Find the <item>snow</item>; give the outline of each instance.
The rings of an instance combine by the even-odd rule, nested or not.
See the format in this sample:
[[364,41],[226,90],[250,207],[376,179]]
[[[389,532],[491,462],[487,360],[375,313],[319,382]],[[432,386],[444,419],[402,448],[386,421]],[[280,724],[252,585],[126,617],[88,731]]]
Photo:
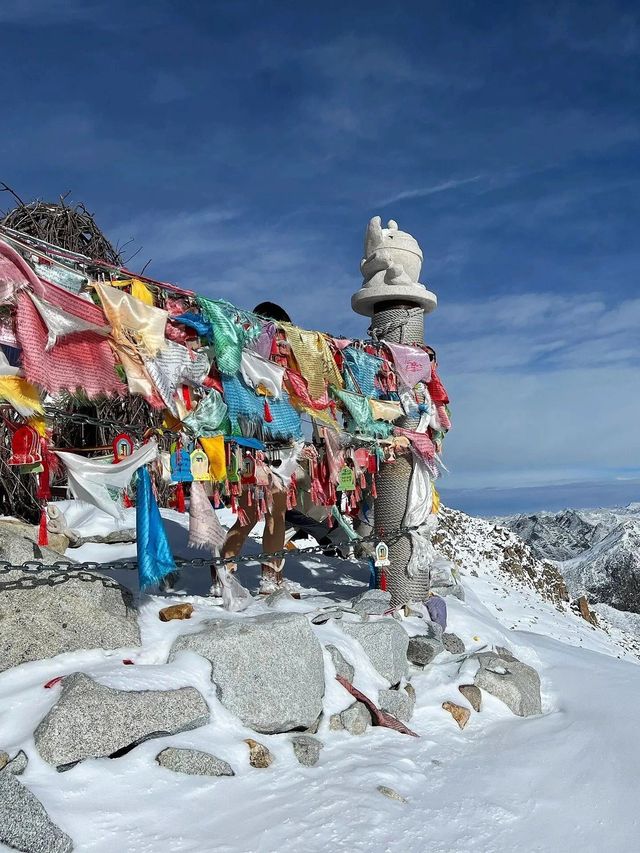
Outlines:
[[[371,728],[361,737],[328,730],[328,717],[353,701],[335,679],[330,657],[325,651],[326,682],[325,713],[318,735],[324,744],[318,767],[302,768],[294,758],[290,735],[255,735],[220,705],[205,661],[189,651],[169,664],[165,663],[172,640],[181,632],[192,631],[211,616],[241,619],[267,609],[260,599],[242,614],[227,614],[202,595],[209,584],[207,569],[191,570],[182,577],[180,595],[145,597],[141,611],[142,649],[79,652],[25,665],[0,675],[0,747],[11,754],[23,747],[31,760],[22,779],[42,801],[54,821],[75,840],[75,851],[98,853],[207,853],[359,850],[376,853],[556,851],[631,850],[638,844],[637,790],[640,749],[636,726],[640,678],[638,659],[618,645],[614,638],[495,570],[479,548],[477,561],[463,570],[466,602],[448,597],[449,625],[471,651],[496,644],[506,646],[541,674],[543,715],[525,719],[514,716],[501,702],[483,693],[483,707],[462,732],[441,705],[445,700],[466,704],[456,686],[472,681],[477,663],[444,652],[424,671],[411,674],[418,705],[409,726],[421,736],[417,740],[383,728]],[[169,688],[192,685],[203,693],[212,711],[208,726],[142,745],[121,758],[86,761],[66,773],[58,773],[38,757],[31,733],[59,695],[60,687],[43,688],[48,679],[80,669],[107,685],[123,689]],[[305,613],[363,590],[367,577],[366,566],[322,557],[290,557],[287,572],[309,590],[301,601],[285,605]],[[236,777],[210,779],[177,775],[155,764],[155,755],[168,744],[207,750],[232,764]],[[355,685],[376,701],[378,688],[387,686],[335,620],[313,628],[322,644],[334,643],[356,667]],[[124,559],[135,554],[135,545],[87,545],[69,554],[77,559]],[[72,504],[64,511],[71,526],[104,534],[113,527],[94,513]],[[196,609],[191,621],[162,623],[156,616],[160,607],[187,599]],[[268,770],[250,768],[245,736],[266,744],[276,759]],[[186,517],[163,510],[177,554],[190,556],[186,543]],[[408,800],[406,804],[387,799],[375,789],[386,784]],[[256,565],[239,569],[240,581],[255,587]],[[420,632],[420,619],[402,620],[411,633]],[[136,574],[123,569],[117,576],[131,584]],[[122,527],[136,524],[129,511]],[[135,666],[122,665],[123,658],[133,658]]]

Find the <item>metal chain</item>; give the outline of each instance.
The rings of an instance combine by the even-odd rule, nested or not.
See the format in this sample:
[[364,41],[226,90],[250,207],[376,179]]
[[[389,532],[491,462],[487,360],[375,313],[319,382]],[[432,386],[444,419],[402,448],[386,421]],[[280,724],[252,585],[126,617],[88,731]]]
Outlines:
[[[76,563],[61,560],[49,565],[36,560],[17,565],[4,561],[0,561],[0,574],[7,574],[16,570],[23,573],[23,577],[9,581],[0,581],[0,591],[30,588],[41,585],[56,586],[71,578],[95,582],[96,577],[87,572],[100,572],[116,570],[137,570],[139,562],[135,559],[106,563],[91,561]],[[208,568],[214,565],[222,565],[241,562],[247,563],[262,562],[268,559],[281,558],[293,555],[289,549],[284,548],[278,551],[253,555],[239,555],[235,557],[226,557],[174,558],[177,569],[192,568]],[[394,542],[419,528],[415,527],[399,527],[382,536],[375,533],[353,540],[353,544],[378,543],[382,541],[388,544]],[[295,555],[322,555],[333,546],[318,545],[296,550]],[[24,577],[25,573],[33,575],[33,579]],[[43,570],[47,573],[36,578]]]
[[109,426],[119,430],[137,433],[145,432],[147,428],[138,424],[130,424],[97,418],[85,414],[74,412],[67,412],[63,410],[51,407],[45,407],[45,414],[52,417],[58,417],[66,419],[75,424],[83,424],[95,426]]

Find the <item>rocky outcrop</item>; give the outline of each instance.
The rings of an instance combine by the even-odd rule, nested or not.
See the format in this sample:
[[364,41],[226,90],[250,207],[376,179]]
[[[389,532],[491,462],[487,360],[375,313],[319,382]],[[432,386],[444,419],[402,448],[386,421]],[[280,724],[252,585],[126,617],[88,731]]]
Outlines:
[[322,649],[305,616],[300,614],[277,612],[243,619],[218,619],[207,622],[203,631],[179,637],[173,646],[171,658],[183,650],[195,651],[212,663],[212,680],[216,684],[218,697],[226,708],[241,719],[244,724],[259,732],[273,733],[310,728],[321,713],[324,690],[324,667]]
[[92,572],[67,569],[44,568],[36,573],[19,568],[0,575],[0,671],[31,661],[48,658],[64,652],[95,648],[113,649],[123,647],[138,646],[140,642],[137,614],[130,591],[113,580]]
[[37,749],[43,759],[60,770],[67,769],[83,759],[111,756],[147,739],[172,734],[206,725],[209,719],[209,709],[203,697],[195,688],[189,687],[171,690],[126,691],[113,689],[100,684],[82,672],[63,678],[61,694],[57,702],[38,726],[34,735]]

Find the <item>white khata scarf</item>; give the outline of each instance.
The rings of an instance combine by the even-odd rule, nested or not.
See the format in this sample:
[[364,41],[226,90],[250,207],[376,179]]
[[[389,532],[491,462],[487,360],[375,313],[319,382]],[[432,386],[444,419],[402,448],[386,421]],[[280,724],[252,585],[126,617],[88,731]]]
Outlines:
[[69,486],[75,498],[91,504],[117,519],[124,517],[122,511],[109,495],[108,488],[124,489],[129,483],[135,471],[142,466],[154,460],[159,452],[156,441],[151,441],[137,449],[128,457],[117,463],[108,462],[103,459],[88,459],[72,453],[55,450],[67,469]]
[[285,373],[285,369],[274,362],[264,359],[255,353],[244,348],[241,357],[241,371],[243,378],[248,386],[254,389],[261,385],[276,398],[280,398],[282,394],[282,386]]
[[41,299],[31,291],[25,290],[33,302],[48,331],[48,335],[45,350],[50,351],[59,339],[68,335],[81,332],[91,332],[106,336],[111,330],[111,326],[99,326],[75,316]]
[[205,492],[202,482],[195,480],[191,483],[189,514],[189,531],[188,546],[195,548],[209,548],[213,554],[225,541],[226,533],[218,518],[217,514]]

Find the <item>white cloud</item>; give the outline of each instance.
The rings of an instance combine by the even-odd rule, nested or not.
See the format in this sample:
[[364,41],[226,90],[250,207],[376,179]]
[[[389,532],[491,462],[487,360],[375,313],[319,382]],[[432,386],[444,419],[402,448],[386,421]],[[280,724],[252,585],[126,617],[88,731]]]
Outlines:
[[443,192],[456,189],[462,186],[477,182],[483,179],[483,175],[479,174],[471,177],[460,179],[451,179],[430,186],[411,189],[399,192],[377,202],[380,206],[384,206],[392,204],[402,200],[420,198],[426,197]]

